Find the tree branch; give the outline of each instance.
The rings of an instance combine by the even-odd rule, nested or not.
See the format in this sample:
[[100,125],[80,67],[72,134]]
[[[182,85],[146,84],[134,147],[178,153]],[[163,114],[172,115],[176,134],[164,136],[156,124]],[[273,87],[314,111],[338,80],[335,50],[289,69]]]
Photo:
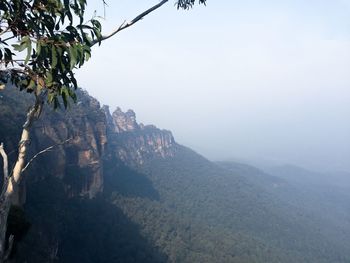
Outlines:
[[9,26],[7,27],[3,30],[0,32],[0,36],[10,31],[10,27]]
[[4,149],[3,143],[1,143],[0,146],[0,155],[2,156],[3,160],[4,180],[0,197],[0,262],[4,262],[6,260],[6,256],[11,252],[13,241],[13,236],[11,237],[10,235],[9,243],[7,251],[5,247],[6,241],[6,237],[7,221],[10,205],[10,200],[6,194],[7,188],[9,183],[8,164],[8,160],[7,155]]
[[8,157],[4,149],[4,146],[2,142],[0,145],[0,153],[3,159],[3,184],[1,192],[1,196],[3,196],[7,188],[9,179],[8,161]]
[[3,39],[2,42],[5,42],[16,37],[17,36],[10,36],[10,37]]
[[3,159],[3,169],[4,183],[8,178],[8,160],[7,155],[4,149],[3,143],[1,143],[0,146],[0,153]]
[[141,20],[146,16],[152,12],[159,8],[167,2],[170,0],[162,0],[161,2],[155,5],[137,16],[129,22],[126,23],[125,21],[116,29],[109,34],[101,37],[99,40],[96,40],[91,43],[91,47],[92,46],[103,41],[108,39],[116,34],[121,31],[131,26]]
[[54,145],[52,145],[42,150],[36,154],[30,159],[26,165],[22,170],[22,174],[24,172],[35,159],[42,154],[51,150],[55,147],[60,146],[58,145],[62,145],[72,140],[72,138],[70,138],[62,142],[58,143]]

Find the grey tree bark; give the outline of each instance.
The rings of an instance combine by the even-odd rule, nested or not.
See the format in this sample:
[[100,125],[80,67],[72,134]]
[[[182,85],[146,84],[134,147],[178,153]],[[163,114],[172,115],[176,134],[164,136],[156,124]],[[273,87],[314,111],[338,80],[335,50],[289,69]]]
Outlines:
[[8,217],[11,205],[14,204],[17,198],[19,185],[22,179],[22,175],[25,167],[28,145],[30,138],[30,129],[34,121],[38,119],[42,110],[44,94],[36,96],[35,104],[28,110],[25,125],[24,123],[21,138],[18,147],[18,157],[10,177],[8,166],[8,158],[2,142],[0,146],[0,151],[3,161],[3,184],[0,199],[0,263],[6,262],[11,252],[14,237],[10,236],[9,240],[6,240],[7,222]]
[[0,198],[0,204],[1,202],[0,211],[0,262],[2,262],[5,258],[6,253],[7,255],[7,250],[5,247],[6,241],[6,237],[7,219],[9,211],[10,205],[10,203],[7,197],[6,192],[8,184],[9,179],[8,172],[8,160],[7,155],[5,151],[3,143],[1,143],[0,148],[0,153],[2,157],[3,161],[3,185]]

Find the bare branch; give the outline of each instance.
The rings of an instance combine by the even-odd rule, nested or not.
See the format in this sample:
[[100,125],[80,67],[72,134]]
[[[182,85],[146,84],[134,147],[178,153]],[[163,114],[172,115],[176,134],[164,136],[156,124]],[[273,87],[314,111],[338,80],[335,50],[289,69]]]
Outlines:
[[16,36],[12,36],[8,37],[2,40],[2,42],[5,42],[11,39],[16,38]]
[[10,31],[10,27],[9,26],[0,32],[0,36]]
[[5,193],[8,185],[9,178],[8,161],[8,157],[4,149],[4,146],[2,142],[0,145],[0,153],[3,159],[3,184],[1,194],[2,197]]
[[54,145],[52,145],[42,150],[36,154],[30,159],[26,165],[22,170],[22,174],[24,172],[35,159],[42,154],[49,151],[58,146],[61,145],[65,144],[72,140],[72,138],[70,138],[62,142],[58,143]]
[[134,18],[134,19],[129,22],[126,23],[125,21],[116,29],[108,35],[103,36],[98,40],[93,41],[91,45],[92,46],[103,41],[108,39],[116,34],[121,31],[131,26],[141,20],[150,13],[154,11],[159,8],[167,2],[170,0],[164,0],[150,8]]
[[0,153],[3,159],[3,169],[4,183],[8,178],[8,160],[7,155],[4,149],[3,143],[1,143],[0,146]]
[[[12,59],[11,61],[12,61],[18,64],[21,62],[22,63],[26,61],[25,59]],[[10,61],[5,60],[0,60],[0,63],[5,63]],[[35,61],[33,60],[27,60],[30,62]]]

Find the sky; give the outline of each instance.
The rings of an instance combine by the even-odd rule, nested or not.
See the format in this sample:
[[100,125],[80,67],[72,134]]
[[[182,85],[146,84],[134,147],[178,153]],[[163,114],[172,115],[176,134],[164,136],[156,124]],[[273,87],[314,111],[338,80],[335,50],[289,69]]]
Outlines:
[[[171,1],[136,24],[94,48],[92,58],[76,75],[80,85],[103,104],[109,105],[113,111],[118,105],[124,110],[133,109],[136,113],[138,121],[172,131],[176,141],[193,149],[211,160],[237,160],[262,162],[268,164],[293,164],[320,171],[339,170],[350,170],[350,0],[272,0],[220,1],[208,0],[207,7],[197,5],[190,11],[178,11]],[[123,0],[109,1],[104,13],[102,1],[90,0],[88,14],[93,14],[94,9],[102,17],[103,30],[106,34],[125,20],[129,20],[158,2],[157,0],[131,1]]]

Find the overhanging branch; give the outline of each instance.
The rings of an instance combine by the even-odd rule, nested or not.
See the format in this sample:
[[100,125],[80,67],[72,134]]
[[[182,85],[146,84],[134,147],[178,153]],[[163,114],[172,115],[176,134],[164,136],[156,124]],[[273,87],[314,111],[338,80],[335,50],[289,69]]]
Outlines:
[[35,159],[42,154],[51,150],[55,147],[60,146],[58,145],[62,145],[72,140],[72,138],[70,138],[64,141],[48,147],[42,150],[36,154],[30,159],[26,165],[22,170],[22,174],[24,172]]
[[93,41],[91,45],[92,46],[94,45],[110,38],[119,32],[131,26],[141,20],[146,16],[152,12],[159,8],[167,2],[170,0],[162,0],[161,2],[157,4],[140,14],[130,21],[129,22],[125,22],[125,21],[116,29],[109,34],[104,36],[103,36],[98,40]]

